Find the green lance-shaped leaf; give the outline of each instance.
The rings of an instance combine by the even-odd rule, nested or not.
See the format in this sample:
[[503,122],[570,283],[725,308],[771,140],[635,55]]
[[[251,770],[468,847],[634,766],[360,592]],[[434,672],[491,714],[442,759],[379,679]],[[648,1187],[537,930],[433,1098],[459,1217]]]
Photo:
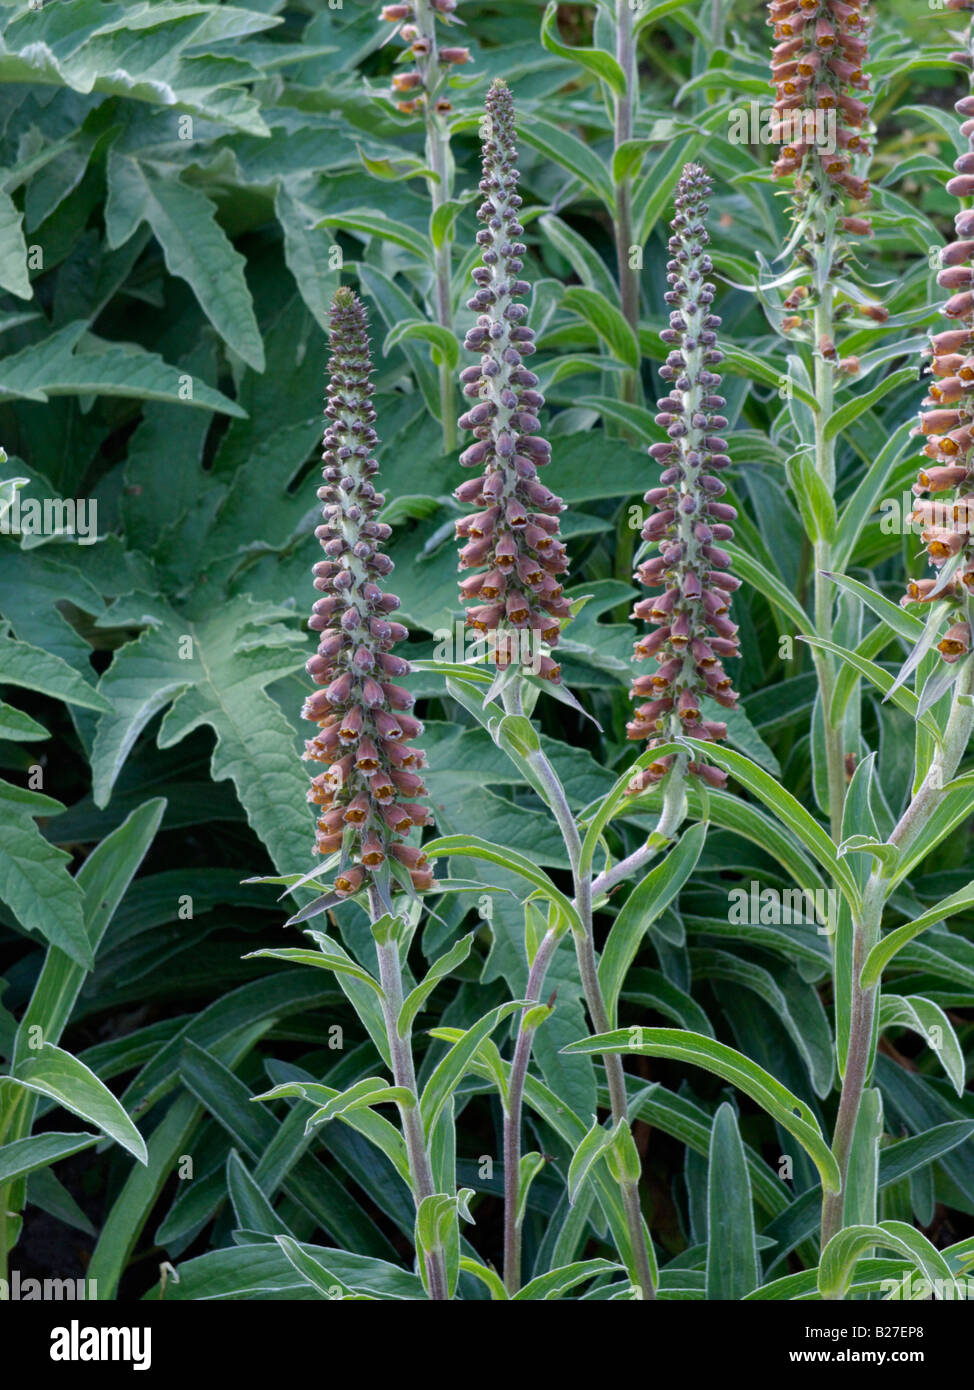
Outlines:
[[917,618],[889,600],[872,588],[851,577],[837,573],[823,572],[825,577],[830,578],[836,585],[861,599],[865,606],[872,610],[892,631],[912,645],[923,637],[925,625]]
[[398,324],[389,332],[383,345],[383,355],[387,355],[390,348],[404,341],[411,340],[425,341],[431,345],[434,364],[444,363],[454,372],[458,366],[460,349],[458,340],[455,334],[441,325],[428,323],[419,319],[410,319]]
[[803,986],[799,977],[794,976],[794,986],[786,993],[787,976],[779,982],[771,972],[755,962],[732,953],[711,948],[693,948],[690,952],[691,969],[695,978],[711,980],[727,980],[734,985],[752,990],[777,1014],[805,1063],[816,1094],[824,1098],[832,1090],[833,1064],[832,1038],[826,1014],[815,990]]
[[479,838],[456,835],[435,839],[423,847],[431,862],[437,858],[459,855],[482,859],[510,870],[540,890],[541,894],[560,909],[566,924],[579,934],[584,934],[582,923],[570,899],[555,886],[549,877],[528,858],[511,849],[495,845]]
[[793,795],[782,787],[765,771],[738,752],[687,738],[687,743],[710,760],[721,766],[742,785],[755,794],[799,839],[824,868],[828,870],[844,893],[855,911],[860,907],[860,893],[853,871],[838,855],[836,846],[827,833]]
[[698,1066],[726,1080],[748,1095],[801,1143],[815,1163],[826,1191],[839,1191],[840,1175],[834,1158],[822,1135],[817,1119],[809,1107],[765,1070],[737,1050],[708,1037],[683,1030],[633,1026],[574,1042],[561,1050],[570,1054],[632,1053],[638,1055],[665,1057]]
[[517,133],[522,143],[533,146],[551,163],[559,166],[574,179],[579,179],[611,211],[614,206],[614,189],[603,162],[591,147],[575,136],[556,125],[532,115],[530,121],[523,122]]
[[596,1258],[577,1262],[548,1271],[532,1279],[514,1295],[514,1301],[559,1300],[563,1295],[587,1280],[608,1275],[625,1274],[625,1267],[610,1260]]
[[816,470],[813,460],[806,453],[796,453],[787,464],[788,481],[797,501],[803,524],[810,540],[817,542],[833,534],[837,523],[835,504],[825,483]]
[[407,1107],[415,1105],[415,1101],[410,1091],[401,1087],[389,1086],[385,1079],[380,1077],[366,1077],[345,1091],[335,1096],[311,1116],[308,1122],[308,1126],[317,1126],[352,1111],[380,1104],[392,1103]]
[[902,996],[884,993],[881,998],[879,1026],[881,1031],[891,1027],[906,1027],[921,1037],[936,1054],[958,1095],[964,1096],[966,1076],[966,1066],[964,1054],[953,1026],[940,1006],[932,1000],[918,995]]
[[[850,499],[844,506],[832,547],[832,564],[837,570],[846,565],[855,547],[863,527],[877,505],[885,495],[892,472],[910,442],[915,421],[912,417],[903,422],[891,436],[867,471]],[[906,345],[897,345],[902,352]]]
[[107,238],[112,249],[123,245],[143,222],[148,222],[163,251],[167,270],[188,283],[208,319],[226,343],[255,371],[263,372],[265,364],[264,350],[244,272],[245,259],[234,247],[216,219],[216,207],[206,194],[174,177],[113,149],[108,158],[108,198],[105,213]]
[[[646,767],[657,758],[673,753],[684,751],[678,743],[660,746],[642,753],[617,779],[612,787],[583,820],[584,834],[579,862],[579,873],[586,874],[591,872],[595,854],[603,831],[617,812],[629,802],[628,789],[635,774]],[[665,842],[661,840],[656,847],[660,849]]]
[[[840,645],[823,638],[804,636],[801,640],[831,653],[853,668],[912,718],[923,725],[939,743],[941,736],[941,731],[930,713],[921,710],[917,696],[902,686],[897,686],[894,677],[883,667],[863,656],[857,651],[850,651]],[[833,706],[833,713],[837,712]]]
[[320,950],[298,948],[264,948],[248,954],[243,958],[266,957],[327,970],[359,980],[368,985],[381,996],[382,992],[381,986],[367,970],[352,959],[337,942],[319,933],[315,935],[320,945]]
[[[85,938],[95,959],[109,924],[154,839],[166,808],[165,798],[153,798],[136,809],[90,853],[78,872],[75,882],[83,897],[83,923]],[[52,943],[19,1026],[15,1047],[15,1058],[30,1056],[30,1040],[39,1034],[49,1042],[57,1043],[67,1025],[89,969]]]
[[811,620],[782,579],[770,571],[751,555],[729,542],[724,548],[731,556],[734,570],[772,604],[788,617],[798,632],[806,631],[811,625]]
[[50,738],[49,731],[27,714],[4,702],[0,702],[0,739],[19,742],[26,742]]
[[90,1147],[99,1141],[99,1136],[80,1132],[48,1132],[0,1145],[0,1185],[6,1184]]
[[709,1151],[707,1190],[708,1232],[706,1271],[706,1296],[708,1300],[741,1300],[760,1283],[760,1263],[758,1258],[749,1174],[735,1113],[731,1105],[725,1101],[718,1109],[714,1118]]
[[544,47],[557,56],[573,62],[585,68],[607,84],[616,95],[624,96],[626,89],[626,77],[618,62],[610,53],[598,48],[572,47],[561,42],[557,36],[557,21],[558,5],[555,0],[550,0],[542,20],[541,39]]
[[862,969],[860,981],[863,988],[871,988],[878,983],[886,967],[900,950],[929,927],[937,924],[953,914],[963,911],[974,905],[974,879],[962,888],[942,900],[926,911],[891,931],[871,950]]
[[841,1299],[849,1289],[857,1263],[864,1253],[874,1247],[890,1249],[903,1256],[933,1285],[938,1297],[959,1297],[959,1289],[950,1267],[942,1255],[923,1234],[901,1221],[884,1221],[877,1224],[847,1227],[832,1237],[822,1254],[817,1279],[819,1294],[826,1299]]
[[912,386],[916,380],[916,367],[910,366],[891,373],[869,391],[855,397],[837,409],[832,415],[826,426],[825,433],[826,440],[831,440],[839,436],[862,414],[891,391],[908,383]]
[[145,1164],[148,1156],[144,1141],[119,1101],[87,1066],[71,1054],[45,1041],[37,1051],[20,1060],[8,1080],[31,1091],[48,1097],[88,1122],[93,1124],[135,1156],[139,1162]]
[[399,1036],[405,1038],[410,1031],[413,1021],[427,999],[439,983],[468,957],[473,944],[474,932],[456,942],[452,948],[433,963],[422,982],[413,989],[404,1000],[397,1022],[397,1029]]
[[620,1120],[617,1126],[607,1128],[596,1120],[576,1148],[570,1163],[567,1180],[569,1202],[574,1205],[585,1181],[597,1160],[612,1149],[621,1126],[628,1127],[626,1121]]
[[620,312],[613,304],[606,302],[598,292],[584,287],[576,286],[566,291],[562,300],[562,307],[579,315],[595,332],[606,345],[613,356],[632,370],[638,369],[640,358],[639,346],[631,328]]
[[[405,1143],[398,1129],[385,1117],[367,1108],[343,1109],[337,1117],[364,1136],[387,1156],[406,1184],[410,1184],[410,1173]],[[321,1107],[306,1122],[305,1135],[318,1125],[322,1109],[342,1093],[321,1083],[303,1082],[283,1082],[268,1091],[253,1097],[254,1101],[265,1101],[288,1097],[296,1097]]]
[[242,1160],[237,1150],[233,1147],[228,1155],[225,1172],[226,1187],[232,1206],[238,1229],[252,1231],[267,1236],[274,1236],[278,1234],[291,1234],[286,1224],[275,1211],[272,1204]]
[[432,261],[432,255],[422,236],[411,226],[388,217],[384,213],[366,208],[327,215],[318,221],[315,228],[327,228],[361,234],[392,244],[426,262]]
[[692,872],[699,858],[707,833],[706,824],[698,824],[690,827],[663,861],[652,869],[628,897],[612,926],[599,963],[598,974],[610,1023],[615,1024],[619,997],[626,974],[636,955],[645,932],[678,894]]
[[[312,1255],[290,1236],[280,1233],[275,1236],[278,1245],[291,1265],[323,1298],[341,1301],[375,1301],[375,1295],[353,1287],[338,1277],[318,1255]],[[328,1253],[322,1252],[326,1259]]]
[[514,1011],[528,1006],[534,1001],[516,1000],[496,1007],[463,1033],[430,1075],[420,1098],[420,1109],[427,1138],[430,1136],[441,1111],[471,1065],[481,1046],[501,1021]]
[[897,867],[887,883],[890,892],[920,864],[935,847],[943,842],[952,831],[970,815],[972,794],[974,790],[974,775],[967,773],[953,779],[944,786],[933,809],[929,812],[919,832],[913,839],[908,849],[903,850]]
[[415,1226],[415,1245],[424,1286],[429,1294],[429,1257],[441,1255],[446,1273],[447,1297],[452,1298],[455,1292],[460,1266],[459,1219],[472,1220],[467,1204],[473,1193],[471,1189],[461,1189],[454,1198],[442,1193],[433,1194],[423,1199],[418,1208]]

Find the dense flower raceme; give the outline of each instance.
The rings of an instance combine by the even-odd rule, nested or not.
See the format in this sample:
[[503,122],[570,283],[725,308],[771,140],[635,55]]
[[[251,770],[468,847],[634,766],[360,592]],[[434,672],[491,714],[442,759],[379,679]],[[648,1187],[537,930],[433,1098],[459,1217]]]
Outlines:
[[568,569],[557,518],[564,505],[537,477],[538,468],[550,460],[550,446],[540,435],[537,413],[543,404],[536,377],[522,361],[534,353],[533,331],[525,322],[528,310],[518,301],[530,288],[520,277],[525,246],[521,243],[514,110],[510,90],[497,80],[488,92],[483,130],[482,229],[478,234],[482,264],[472,272],[477,288],[467,305],[478,313],[477,323],[467,334],[465,347],[482,354],[480,364],[466,368],[461,375],[465,395],[475,403],[459,421],[460,428],[473,431],[476,441],[461,454],[461,465],[478,470],[479,476],[463,482],[454,495],[479,509],[456,524],[458,537],[466,542],[460,551],[460,569],[477,571],[461,581],[461,596],[473,605],[466,610],[466,624],[488,636],[497,666],[529,665],[536,674],[557,683],[561,668],[539,645],[555,646],[570,606],[556,577]]
[[416,799],[427,794],[418,771],[425,759],[410,743],[423,729],[409,711],[414,699],[393,680],[410,672],[409,664],[391,649],[408,635],[405,627],[391,618],[400,600],[379,586],[394,566],[381,547],[391,528],[375,518],[385,500],[371,482],[377,472],[369,345],[365,309],[350,289],[337,291],[331,311],[330,359],[323,452],[322,523],[315,531],[326,557],[314,566],[315,586],[323,595],[314,605],[309,627],[321,634],[317,653],[306,666],[318,689],[305,700],[302,717],[318,725],[318,732],[306,745],[305,758],[323,767],[309,786],[308,800],[319,809],[315,847],[321,854],[343,853],[334,887],[343,897],[381,879],[390,856],[408,871],[415,890],[429,889],[433,881],[423,851],[401,840],[414,827],[430,823],[429,810]]
[[397,26],[398,36],[409,45],[403,56],[414,61],[415,66],[393,75],[392,85],[399,109],[410,113],[416,111],[424,101],[432,101],[434,109],[442,115],[453,109],[448,99],[441,94],[444,76],[452,65],[464,64],[470,61],[469,49],[460,46],[440,45],[436,20],[440,19],[448,23],[457,6],[457,0],[414,0],[414,3],[384,4],[381,10],[382,19]]
[[[932,336],[930,372],[933,378],[924,401],[917,432],[925,438],[924,453],[930,462],[921,470],[913,490],[919,500],[910,519],[924,527],[921,535],[929,561],[939,572],[937,577],[910,581],[903,604],[949,600],[957,604],[957,621],[952,623],[937,646],[945,662],[955,663],[971,649],[971,626],[965,615],[974,587],[974,328],[974,211],[962,210],[955,215],[956,240],[942,251],[938,284],[952,293],[942,311],[956,326]],[[974,195],[974,96],[968,95],[955,104],[964,119],[961,129],[972,147],[955,160],[956,176],[945,185],[949,194],[965,200]],[[971,9],[970,1],[952,4],[955,9]]]
[[[775,93],[772,132],[781,147],[772,171],[776,178],[794,176],[795,214],[804,235],[794,254],[797,262],[812,271],[812,284],[797,283],[784,298],[781,332],[809,340],[813,335],[811,314],[826,279],[838,285],[853,260],[847,237],[871,235],[871,223],[860,215],[849,215],[849,203],[863,203],[869,200],[868,164],[871,151],[867,131],[869,80],[865,72],[869,20],[866,0],[771,0],[767,22],[775,27],[770,74]],[[856,313],[880,323],[888,318],[888,309],[854,291],[831,310],[836,323]],[[830,334],[821,334],[815,344],[817,351],[843,374],[855,376],[860,368],[854,355],[841,359]]]
[[[820,175],[841,194],[862,202],[869,198],[869,183],[857,171],[857,156],[868,154],[868,143],[861,132],[869,110],[859,94],[869,92],[869,80],[862,68],[867,56],[868,17],[866,0],[770,0],[768,21],[774,28],[775,46],[772,52],[772,83],[776,91],[774,126],[782,146],[773,172],[778,176],[800,173],[803,181],[814,182]],[[856,232],[868,229],[851,218],[846,230]]]
[[[633,696],[644,700],[626,729],[630,739],[650,738],[650,749],[681,734],[712,742],[726,737],[726,724],[706,718],[701,702],[708,696],[727,709],[736,708],[737,696],[721,662],[738,654],[737,628],[729,617],[729,596],[741,582],[728,573],[730,558],[718,543],[731,538],[734,508],[719,499],[726,490],[718,475],[730,462],[720,430],[726,427],[716,367],[722,359],[715,334],[721,320],[711,312],[714,288],[706,279],[712,268],[706,249],[709,239],[705,225],[710,179],[700,165],[685,166],[676,195],[668,266],[670,326],[661,336],[671,349],[660,376],[671,384],[670,394],[659,401],[658,424],[667,430],[668,441],[651,446],[650,455],[663,466],[659,485],[644,496],[654,510],[642,530],[642,537],[659,551],[640,565],[636,577],[649,588],[661,588],[663,593],[637,602],[632,616],[655,625],[655,630],[635,644],[636,659],[656,658],[657,671],[634,679]],[[629,787],[635,792],[662,778],[674,762],[669,754],[636,775]],[[725,784],[727,774],[706,764],[691,762],[688,770],[716,787]]]

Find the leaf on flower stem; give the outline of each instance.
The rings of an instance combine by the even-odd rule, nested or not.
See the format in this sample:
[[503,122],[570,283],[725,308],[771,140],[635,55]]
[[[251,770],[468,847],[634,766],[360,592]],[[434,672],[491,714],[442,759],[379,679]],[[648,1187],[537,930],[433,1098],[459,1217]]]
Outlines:
[[951,1288],[953,1294],[939,1293],[938,1297],[959,1296],[956,1282],[949,1266],[943,1256],[921,1232],[901,1221],[884,1221],[874,1225],[850,1226],[839,1232],[831,1239],[822,1254],[818,1272],[818,1292],[824,1298],[842,1298],[848,1290],[858,1262],[866,1252],[877,1246],[893,1250],[904,1257],[937,1289]]
[[798,1139],[815,1164],[826,1191],[838,1191],[840,1187],[839,1170],[813,1113],[807,1105],[762,1068],[738,1051],[710,1038],[682,1030],[634,1026],[580,1040],[563,1049],[569,1053],[633,1053],[638,1055],[666,1057],[696,1065],[729,1081],[747,1094]]

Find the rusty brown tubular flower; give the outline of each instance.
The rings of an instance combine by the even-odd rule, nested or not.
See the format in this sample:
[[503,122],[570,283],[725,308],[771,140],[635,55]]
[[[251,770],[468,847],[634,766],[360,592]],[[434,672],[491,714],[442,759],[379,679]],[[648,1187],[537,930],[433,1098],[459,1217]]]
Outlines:
[[350,289],[338,289],[331,308],[330,357],[323,450],[322,523],[315,531],[326,557],[313,566],[315,587],[324,595],[314,603],[308,627],[321,634],[317,652],[306,664],[317,689],[306,699],[301,716],[318,725],[318,733],[307,742],[304,757],[322,768],[312,779],[307,798],[318,810],[316,849],[321,854],[342,853],[334,890],[346,897],[372,882],[383,884],[394,860],[418,892],[430,888],[434,880],[423,851],[402,841],[414,827],[430,824],[430,812],[418,799],[427,794],[419,773],[425,756],[410,743],[423,729],[410,712],[414,698],[395,680],[409,673],[409,663],[392,650],[408,630],[390,616],[400,605],[399,598],[379,587],[394,565],[382,548],[392,529],[376,518],[385,501],[372,482],[378,470],[367,321],[364,307]]
[[461,372],[464,394],[474,403],[459,421],[460,428],[474,432],[475,440],[461,455],[460,463],[479,472],[455,491],[456,499],[479,509],[457,523],[457,536],[466,542],[460,551],[460,570],[474,570],[460,585],[468,625],[488,636],[497,666],[528,665],[546,680],[560,681],[560,667],[539,645],[556,646],[562,621],[571,611],[557,577],[569,568],[557,521],[564,504],[538,479],[538,469],[550,461],[550,446],[540,434],[538,378],[523,363],[535,351],[533,330],[526,324],[528,309],[518,302],[531,288],[520,276],[526,247],[521,243],[514,105],[506,83],[497,79],[488,92],[483,130],[480,230],[481,264],[472,272],[477,288],[467,305],[479,315],[465,339],[466,349],[482,353],[480,363]]
[[410,3],[383,4],[379,16],[386,22],[396,25],[399,38],[408,45],[408,51],[416,66],[396,73],[392,80],[393,94],[400,110],[411,114],[428,101],[439,114],[449,113],[453,107],[441,90],[450,67],[471,61],[468,48],[452,45],[440,46],[436,23],[437,19],[450,23],[450,17],[456,9],[457,0],[414,0]]
[[[967,608],[974,593],[974,337],[974,212],[962,206],[954,218],[956,239],[942,251],[938,284],[951,294],[942,311],[954,326],[931,336],[929,371],[932,378],[915,433],[924,438],[923,453],[930,462],[921,469],[912,490],[919,500],[909,519],[924,526],[921,535],[929,562],[938,572],[937,577],[909,581],[902,605],[944,600],[956,607],[956,618],[937,646],[945,662],[953,665],[970,651],[972,636]],[[946,185],[947,192],[965,202],[974,192],[974,96],[968,95],[954,105],[964,119],[961,130],[971,147],[954,161],[955,175]],[[952,0],[951,9],[973,9],[973,0]],[[957,55],[970,63],[970,53]]]
[[[772,51],[772,84],[776,90],[774,130],[781,149],[773,170],[776,177],[798,174],[799,191],[823,184],[832,186],[841,200],[845,195],[861,203],[869,200],[869,181],[863,177],[861,156],[868,156],[869,144],[862,131],[869,110],[861,95],[870,92],[869,79],[863,69],[867,54],[868,17],[866,0],[770,0],[767,22],[774,27],[775,46]],[[845,218],[845,231],[858,235],[870,229],[861,218]]]
[[[720,500],[726,489],[718,475],[731,464],[720,432],[727,424],[716,366],[723,360],[715,335],[721,320],[710,311],[715,289],[706,277],[712,271],[705,220],[711,179],[700,165],[687,164],[679,182],[669,244],[670,326],[660,337],[672,349],[659,373],[671,386],[669,395],[659,400],[656,422],[667,431],[668,441],[653,445],[648,452],[663,467],[658,486],[644,495],[654,509],[642,530],[642,539],[659,552],[639,565],[636,576],[646,586],[663,592],[637,602],[632,616],[653,624],[656,630],[636,642],[635,659],[656,658],[657,671],[634,679],[633,697],[644,699],[626,729],[629,739],[648,738],[651,749],[681,734],[712,742],[726,737],[726,724],[707,718],[701,702],[708,696],[727,709],[737,708],[737,697],[722,662],[738,654],[737,628],[729,616],[730,595],[741,583],[729,573],[730,557],[719,544],[731,538],[735,508]],[[674,761],[668,754],[635,776],[629,790],[638,791],[664,777]],[[727,774],[704,763],[690,762],[687,770],[714,786],[724,786]]]

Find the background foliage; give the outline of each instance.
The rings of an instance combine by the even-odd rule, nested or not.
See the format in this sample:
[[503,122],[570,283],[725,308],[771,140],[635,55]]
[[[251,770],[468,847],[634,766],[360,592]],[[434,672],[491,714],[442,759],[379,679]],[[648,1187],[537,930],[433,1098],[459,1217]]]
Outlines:
[[[432,319],[433,245],[452,216],[454,297],[462,336],[474,230],[478,119],[487,80],[503,74],[518,100],[532,303],[554,457],[545,481],[566,499],[573,595],[591,595],[563,643],[565,679],[602,727],[549,699],[539,706],[545,745],[577,811],[603,794],[627,765],[634,517],[655,474],[644,448],[662,436],[644,402],[658,394],[669,197],[683,162],[696,157],[716,176],[711,229],[725,344],[738,545],[799,601],[810,588],[811,552],[787,467],[803,426],[801,397],[778,391],[789,369],[770,305],[754,295],[755,255],[771,263],[788,237],[787,204],[769,177],[770,148],[729,142],[729,109],[767,96],[767,37],[762,6],[659,0],[639,28],[640,108],[630,156],[638,243],[645,245],[638,340],[617,310],[608,171],[612,126],[597,74],[557,48],[592,45],[599,5],[563,5],[544,45],[542,2],[464,0],[459,11],[473,56],[451,89],[455,201],[431,230],[421,125],[388,98],[395,56],[372,3],[264,0],[238,4],[49,0],[38,10],[0,0],[0,436],[23,498],[97,500],[98,540],[0,535],[1,949],[0,1054],[12,1062],[23,1012],[113,1091],[148,1142],[148,1162],[109,1105],[120,1143],[75,1153],[64,1138],[31,1168],[19,1267],[36,1273],[87,1268],[104,1296],[145,1294],[165,1259],[180,1265],[166,1297],[320,1297],[319,1285],[271,1239],[281,1233],[382,1259],[386,1291],[416,1296],[407,1258],[413,1216],[406,1186],[357,1131],[339,1123],[305,1137],[301,1102],[249,1103],[276,1083],[314,1080],[339,1090],[376,1071],[375,1049],[333,976],[243,957],[282,938],[275,890],[242,880],[312,868],[298,712],[303,694],[328,300],[340,281],[356,285],[372,313],[382,474],[411,657],[424,658],[458,613],[451,491],[463,474],[442,448],[436,353],[457,365],[460,350],[403,329]],[[880,525],[883,498],[900,499],[916,471],[904,428],[918,406],[917,353],[940,300],[932,260],[953,209],[942,189],[960,141],[952,104],[962,80],[940,12],[906,1],[881,5],[871,49],[879,133],[870,241],[861,268],[891,316],[844,341],[867,372],[839,454],[838,514],[853,497],[868,519],[848,558],[851,575],[896,602],[919,546]],[[730,890],[791,884],[758,808],[739,790],[713,796],[711,829],[691,880],[648,928],[620,999],[619,1020],[686,1026],[735,1046],[780,1078],[829,1127],[835,1104],[827,946],[813,924],[761,929],[728,920]],[[707,1176],[732,1171],[758,1241],[753,1283],[815,1265],[812,1162],[748,1099],[681,1062],[636,1059],[645,1084],[632,1101],[665,1291],[723,1296],[706,1244],[732,1239]],[[897,995],[931,999],[951,1018],[959,1049],[949,1076],[905,1014],[884,1033],[876,1076],[884,1101],[883,1214],[917,1223],[939,1247],[974,1233],[974,1098],[963,1087],[973,1048],[974,915],[961,913],[900,952],[889,974]],[[563,1194],[568,1162],[600,1099],[596,1060],[558,1050],[589,1032],[569,944],[550,970],[558,1008],[536,1037],[536,1076],[562,1104],[561,1117],[530,1112],[527,1145],[550,1159],[532,1185],[524,1230],[528,1274],[605,1250],[590,1194],[570,1209]],[[477,722],[429,671],[410,680],[422,700],[436,825],[525,851],[557,878],[567,867],[558,833],[529,786]],[[730,741],[816,810],[815,677],[795,623],[749,583],[734,598],[744,644]],[[444,1052],[428,1029],[463,1027],[524,990],[524,911],[515,895],[450,897],[426,920],[411,962],[417,975],[459,935],[475,930],[474,950],[423,1006],[421,1077]],[[465,1239],[495,1260],[500,1217],[499,1114],[488,1079],[471,1073],[456,1094],[459,1182],[477,1193]],[[877,751],[878,828],[888,830],[910,790],[914,721],[864,686],[859,749]],[[893,898],[905,921],[974,878],[969,817]],[[614,822],[615,849],[633,849],[652,822],[647,803]],[[344,944],[367,962],[374,948],[352,905],[338,913]],[[48,1077],[34,1132],[71,1130]],[[853,595],[842,608],[849,647],[876,621]],[[906,626],[870,653],[892,674],[908,649]],[[641,363],[640,402],[623,401],[619,378]],[[352,1283],[363,1267],[341,1255],[330,1275]],[[812,864],[792,845],[786,851],[814,886]],[[792,1181],[777,1176],[783,1153],[795,1155]],[[586,1296],[612,1297],[607,1272]],[[488,1296],[464,1275],[464,1297]]]

